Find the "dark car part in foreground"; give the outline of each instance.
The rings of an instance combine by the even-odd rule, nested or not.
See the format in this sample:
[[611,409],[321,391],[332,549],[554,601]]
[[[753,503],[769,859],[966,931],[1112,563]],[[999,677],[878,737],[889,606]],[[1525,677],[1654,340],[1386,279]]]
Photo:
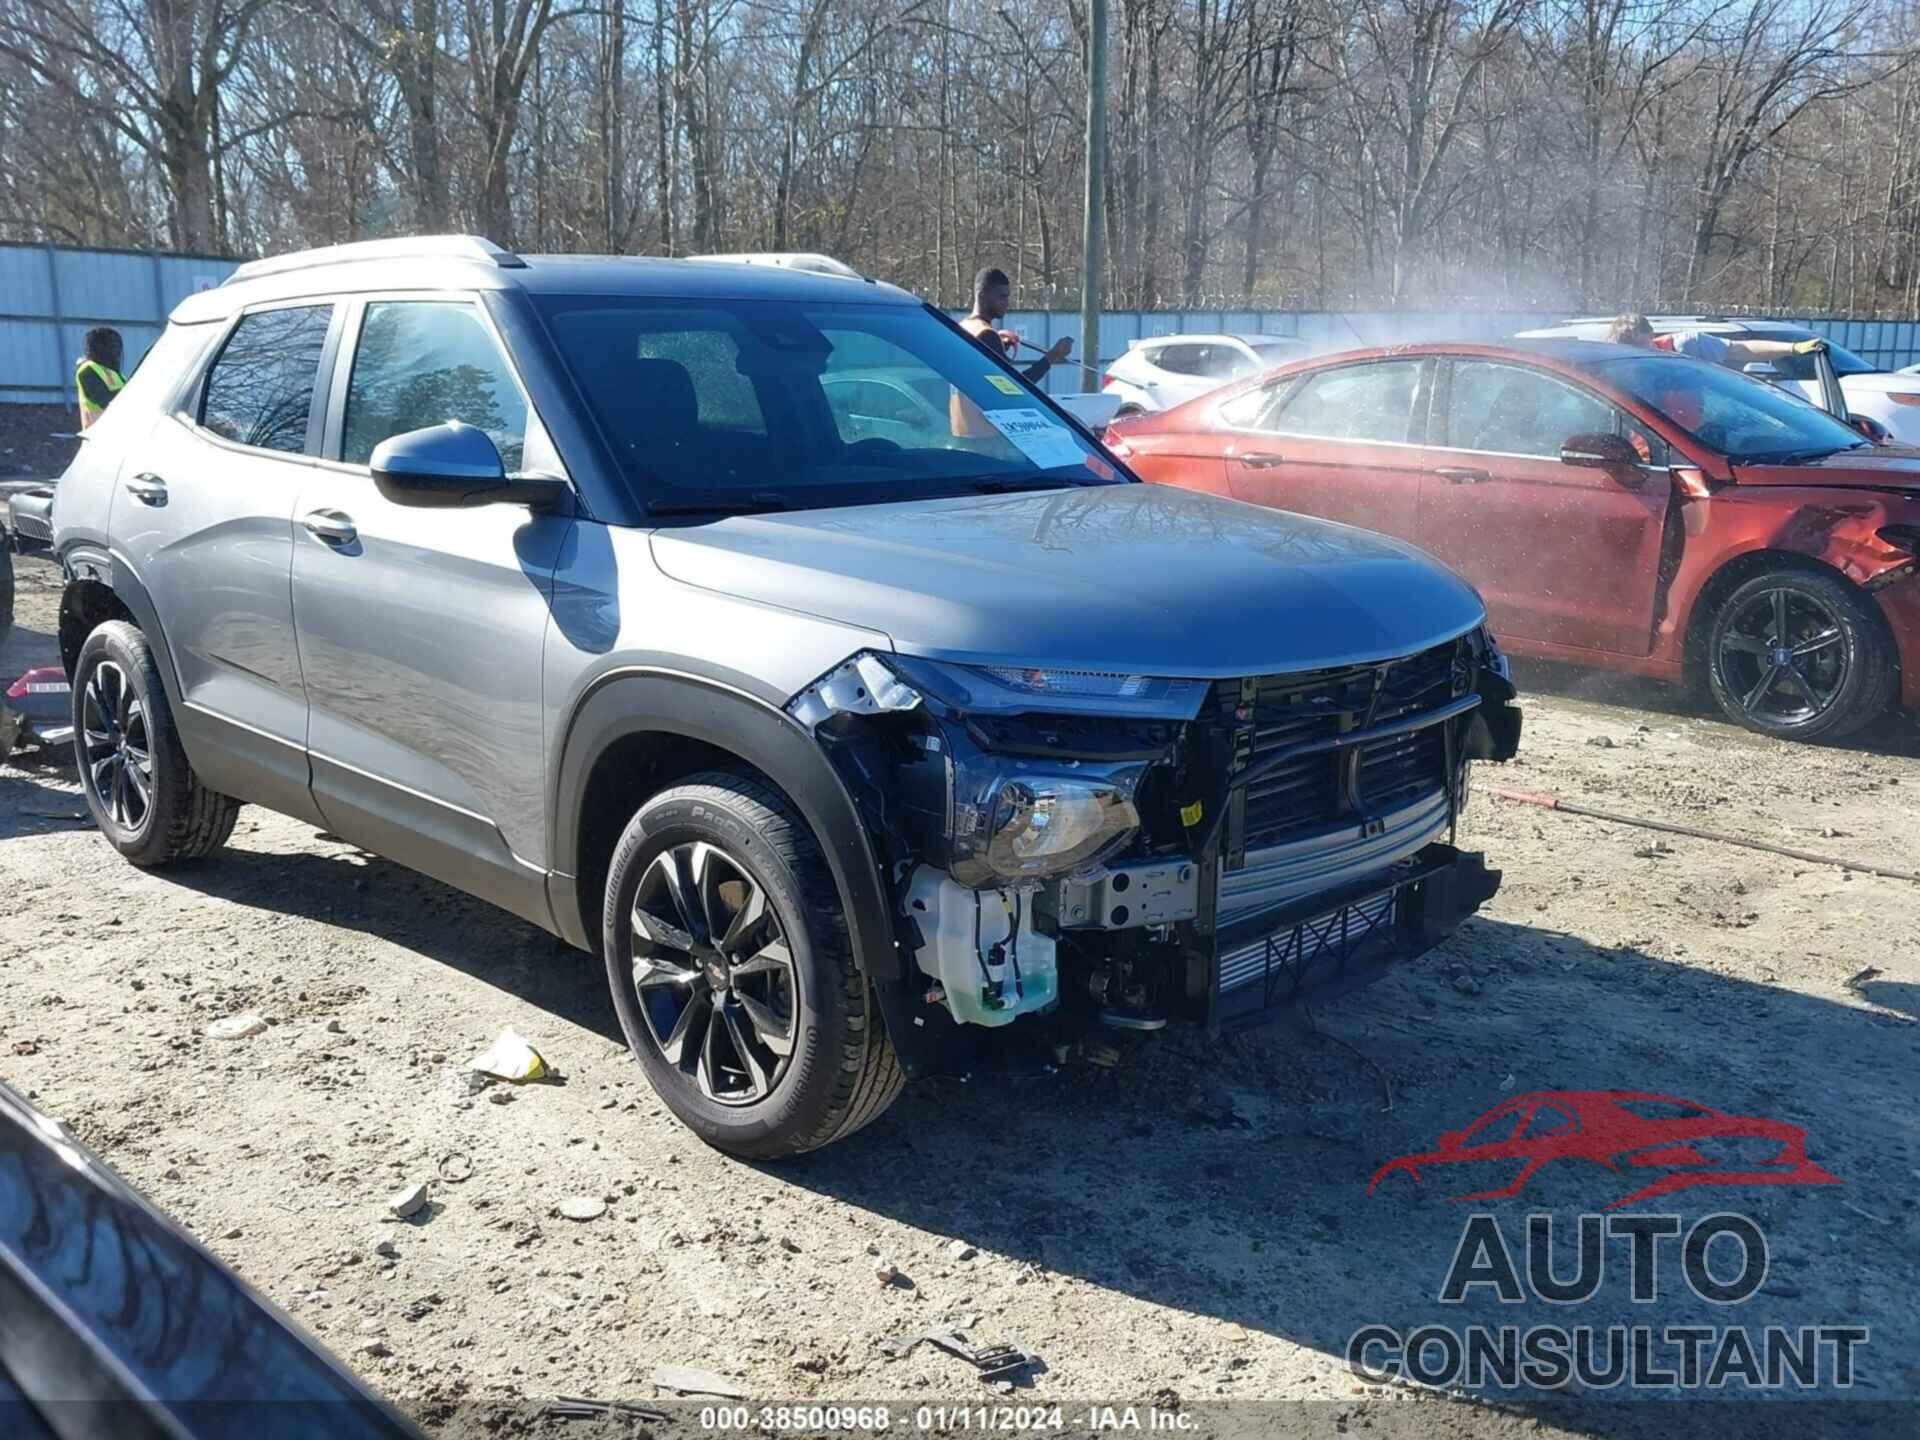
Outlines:
[[[1412,547],[1363,532],[1133,482],[1076,422],[930,307],[891,287],[774,266],[512,255],[469,238],[374,243],[255,263],[185,302],[58,486],[54,509],[77,753],[92,816],[122,855],[143,866],[207,856],[226,842],[240,802],[264,804],[481,896],[603,957],[623,1033],[664,1101],[707,1141],[741,1155],[774,1156],[827,1144],[881,1114],[910,1076],[969,1069],[1010,1047],[1044,1058],[1088,1025],[1224,1024],[1260,1015],[1312,984],[1360,978],[1367,959],[1418,953],[1488,898],[1498,876],[1450,845],[1471,762],[1511,756],[1520,716],[1476,593]],[[881,378],[932,403],[907,423],[875,425]]]
[[422,1440],[417,1430],[56,1122],[0,1082],[0,1433],[17,1440],[248,1440],[260,1435],[308,1440]]

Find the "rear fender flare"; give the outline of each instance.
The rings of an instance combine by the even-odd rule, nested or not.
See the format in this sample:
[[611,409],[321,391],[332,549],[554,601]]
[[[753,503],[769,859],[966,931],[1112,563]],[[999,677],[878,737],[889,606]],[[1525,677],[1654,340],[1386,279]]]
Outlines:
[[632,668],[603,676],[577,705],[565,729],[552,792],[550,841],[553,870],[566,879],[555,894],[575,912],[560,919],[563,933],[571,926],[591,945],[598,938],[586,935],[574,882],[580,866],[580,818],[588,784],[600,757],[615,743],[628,735],[654,733],[686,737],[724,750],[757,769],[786,795],[812,830],[833,875],[845,910],[856,962],[874,980],[896,980],[902,975],[888,894],[869,837],[850,795],[813,736],[770,703],[716,681],[662,669]]
[[139,575],[123,557],[90,547],[76,547],[61,557],[69,585],[84,580],[105,586],[128,612],[153,649],[163,685],[176,716],[185,702],[177,668],[153,598]]

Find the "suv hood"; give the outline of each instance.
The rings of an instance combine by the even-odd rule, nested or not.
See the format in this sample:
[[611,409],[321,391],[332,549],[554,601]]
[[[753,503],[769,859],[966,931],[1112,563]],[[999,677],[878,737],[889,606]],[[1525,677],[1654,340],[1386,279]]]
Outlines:
[[970,663],[999,663],[1197,678],[1218,678],[1328,667],[1416,653],[1482,623],[1485,609],[1473,589],[1420,550],[1369,532],[1161,485],[1127,484],[734,517],[654,532],[650,540],[659,568],[682,583],[885,633],[902,653]]
[[1784,485],[1788,486],[1920,490],[1920,448],[1896,445],[1867,447],[1837,453],[1818,460],[1788,465],[1736,463],[1732,467],[1736,482],[1742,485]]

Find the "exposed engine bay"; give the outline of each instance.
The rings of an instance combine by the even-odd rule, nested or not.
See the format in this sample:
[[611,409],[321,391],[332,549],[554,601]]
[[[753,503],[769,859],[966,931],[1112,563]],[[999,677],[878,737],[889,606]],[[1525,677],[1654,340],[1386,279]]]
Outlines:
[[1493,893],[1499,876],[1450,844],[1472,761],[1510,758],[1521,722],[1504,657],[1481,628],[1409,657],[1293,674],[1220,681],[955,664],[864,651],[800,693],[787,708],[822,743],[863,814],[892,886],[898,942],[910,961],[906,986],[881,985],[881,1000],[910,1071],[964,1067],[985,1033],[1027,1021],[1014,1032],[1055,1037],[1094,1025],[1150,1030],[1179,1019],[1217,1027],[1259,1017],[1307,988],[1354,977],[1363,956],[1420,953]]

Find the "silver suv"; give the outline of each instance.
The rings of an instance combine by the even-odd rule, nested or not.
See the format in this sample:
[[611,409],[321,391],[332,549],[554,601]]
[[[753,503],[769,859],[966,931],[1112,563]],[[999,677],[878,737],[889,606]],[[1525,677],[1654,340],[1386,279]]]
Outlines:
[[[111,844],[141,866],[205,857],[224,844],[242,802],[268,806],[454,885],[604,956],[623,1032],[661,1097],[706,1141],[741,1156],[819,1147],[880,1115],[910,1077],[1055,1056],[1089,1026],[1229,1025],[1431,945],[1493,892],[1498,874],[1449,844],[1470,761],[1512,754],[1519,711],[1473,590],[1413,549],[1367,533],[1133,480],[1089,433],[928,305],[874,282],[714,262],[520,256],[456,237],[347,246],[258,262],[184,303],[59,484],[53,519],[67,582],[60,627],[88,805]],[[929,398],[937,422],[875,430],[844,376]]]

